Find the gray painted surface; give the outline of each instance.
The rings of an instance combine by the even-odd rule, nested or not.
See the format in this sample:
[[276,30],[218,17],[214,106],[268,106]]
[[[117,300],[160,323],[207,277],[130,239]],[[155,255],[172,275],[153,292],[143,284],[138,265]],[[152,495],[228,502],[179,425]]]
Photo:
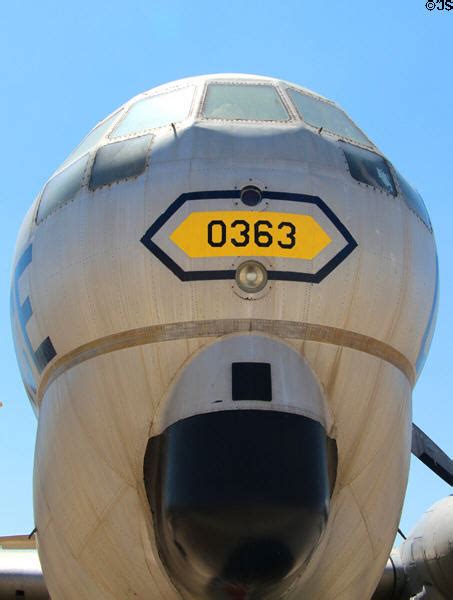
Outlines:
[[449,600],[453,597],[453,496],[449,496],[434,504],[431,508],[427,510],[419,522],[399,548],[393,551],[374,596],[372,600],[406,600],[410,599]]

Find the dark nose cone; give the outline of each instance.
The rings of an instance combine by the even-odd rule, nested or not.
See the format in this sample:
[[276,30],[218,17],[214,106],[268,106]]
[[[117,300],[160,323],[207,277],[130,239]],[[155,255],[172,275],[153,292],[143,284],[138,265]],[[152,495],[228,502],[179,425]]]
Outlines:
[[299,572],[315,548],[327,521],[330,492],[328,469],[327,439],[323,428],[318,422],[302,416],[270,411],[236,410],[199,415],[177,422],[156,438],[150,439],[145,458],[145,485],[153,513],[157,543],[162,561],[176,586],[190,591],[201,599],[270,598],[279,596]]
[[287,545],[279,541],[271,539],[257,539],[253,541],[244,542],[236,547],[231,553],[226,564],[222,575],[225,580],[229,582],[234,582],[254,584],[266,584],[267,582],[278,581],[287,575],[293,567],[294,561],[293,556]]

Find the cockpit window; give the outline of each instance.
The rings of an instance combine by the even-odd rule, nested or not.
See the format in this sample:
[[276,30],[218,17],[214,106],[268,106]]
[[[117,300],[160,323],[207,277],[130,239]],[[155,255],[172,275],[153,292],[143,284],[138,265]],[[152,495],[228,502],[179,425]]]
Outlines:
[[142,136],[125,139],[101,146],[97,151],[90,177],[89,188],[94,190],[102,186],[108,185],[135,177],[141,174],[145,169],[153,135],[149,134]]
[[288,87],[287,92],[294,103],[299,114],[302,119],[314,127],[323,129],[336,135],[350,139],[364,145],[371,146],[370,142],[365,136],[354,124],[343,111],[332,104]]
[[119,115],[119,111],[95,127],[82,141],[68,157],[61,166],[62,167],[73,161],[81,156],[96,145],[102,139],[109,129],[114,121]]
[[240,84],[221,83],[208,85],[202,113],[205,118],[214,119],[241,120],[268,121],[288,121],[290,117],[275,87],[270,85],[254,84]]
[[381,189],[391,195],[396,196],[397,193],[391,172],[384,158],[376,153],[354,146],[347,144],[343,144],[343,148],[350,172],[353,178],[360,182],[376,188]]
[[65,169],[57,173],[53,178],[49,180],[44,189],[41,198],[36,219],[38,224],[58,209],[70,202],[81,188],[89,158],[89,154],[84,155]]
[[119,123],[110,136],[112,138],[139,133],[148,130],[184,120],[189,115],[195,88],[191,86],[145,98],[137,102],[130,107],[124,119]]
[[426,208],[422,198],[418,191],[414,189],[402,175],[397,170],[396,173],[398,182],[405,199],[406,203],[413,212],[417,215],[430,231],[432,230],[430,219]]

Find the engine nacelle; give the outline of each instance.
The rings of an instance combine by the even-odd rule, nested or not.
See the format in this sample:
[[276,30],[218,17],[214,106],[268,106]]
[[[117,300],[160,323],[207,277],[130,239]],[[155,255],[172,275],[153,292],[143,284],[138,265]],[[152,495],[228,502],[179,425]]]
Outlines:
[[426,511],[422,518],[399,548],[393,551],[373,600],[406,600],[410,598],[433,600],[449,600],[453,589],[453,496],[449,496],[434,504],[431,508]]

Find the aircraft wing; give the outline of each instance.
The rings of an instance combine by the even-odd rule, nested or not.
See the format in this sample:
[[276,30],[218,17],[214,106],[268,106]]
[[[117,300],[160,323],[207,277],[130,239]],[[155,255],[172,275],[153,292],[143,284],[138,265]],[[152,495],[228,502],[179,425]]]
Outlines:
[[36,547],[36,542],[34,536],[9,536],[5,537],[0,537],[0,596],[1,600],[16,600],[21,597],[31,600],[49,600],[50,598],[45,585],[41,567]]
[[453,484],[453,460],[423,432],[417,425],[413,424],[412,429],[412,454],[420,460],[436,474],[452,487]]

